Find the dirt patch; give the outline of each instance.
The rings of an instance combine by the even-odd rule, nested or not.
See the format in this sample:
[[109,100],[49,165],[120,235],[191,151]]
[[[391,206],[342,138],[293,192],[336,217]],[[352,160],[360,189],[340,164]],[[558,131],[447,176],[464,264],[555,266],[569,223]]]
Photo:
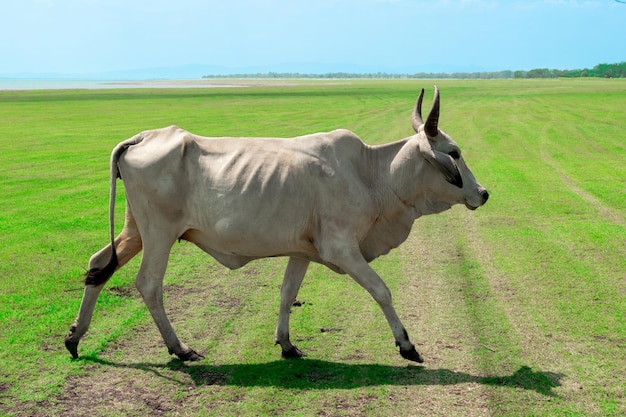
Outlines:
[[[166,305],[174,310],[189,310],[189,307],[194,305],[189,302],[195,302],[209,304],[224,309],[234,309],[240,307],[243,301],[240,297],[235,297],[223,290],[222,286],[216,285],[190,286],[184,286],[177,284],[169,284],[164,287],[164,293],[167,298]],[[241,272],[248,275],[250,272]],[[187,298],[187,303],[183,302]]]
[[132,288],[128,286],[124,287],[120,286],[113,286],[109,287],[106,287],[105,290],[120,297],[125,298],[141,298],[139,293],[133,286]]
[[3,382],[0,382],[0,395],[1,395],[8,391],[11,387],[11,385],[7,383]]
[[[63,393],[56,397],[41,401],[23,402],[3,412],[13,413],[18,416],[103,416],[188,415],[181,411],[185,399],[193,395],[199,386],[219,386],[225,383],[226,375],[207,366],[189,367],[176,359],[167,360],[167,351],[155,324],[151,321],[107,345],[106,351],[100,354],[98,358],[79,358],[86,363],[83,368],[86,374],[67,378]],[[186,314],[202,301],[220,296],[217,286],[203,286],[198,282],[186,282],[189,286],[172,284],[167,286],[166,309],[175,317]],[[122,297],[135,297],[136,292],[130,287],[110,287],[106,290]],[[221,302],[219,308],[225,310],[237,309],[242,300],[229,298]],[[9,384],[0,382],[0,396],[11,388]]]
[[225,374],[215,370],[209,369],[206,367],[197,367],[190,371],[190,375],[194,382],[197,386],[216,385],[223,385],[226,383],[227,377]]
[[110,376],[109,378],[97,379],[81,377],[69,379],[66,383],[66,392],[55,401],[59,407],[62,414],[68,416],[84,416],[86,410],[117,413],[155,415],[161,415],[174,409],[176,405],[165,396],[146,389],[141,378],[137,380]]

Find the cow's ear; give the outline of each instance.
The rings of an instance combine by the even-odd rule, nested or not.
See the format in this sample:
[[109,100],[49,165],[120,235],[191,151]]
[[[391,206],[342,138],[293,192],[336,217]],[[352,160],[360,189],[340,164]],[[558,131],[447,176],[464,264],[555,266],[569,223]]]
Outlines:
[[422,153],[427,161],[442,173],[447,181],[459,188],[463,188],[463,183],[461,175],[457,165],[452,158],[448,155],[430,148],[426,150],[422,150]]

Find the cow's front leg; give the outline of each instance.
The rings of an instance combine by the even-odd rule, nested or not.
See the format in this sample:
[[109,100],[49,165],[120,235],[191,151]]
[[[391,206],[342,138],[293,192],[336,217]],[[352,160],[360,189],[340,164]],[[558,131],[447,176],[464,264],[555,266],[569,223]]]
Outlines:
[[420,363],[424,361],[411,342],[404,326],[398,316],[392,304],[392,298],[390,290],[379,276],[370,266],[365,260],[358,249],[356,244],[353,249],[347,249],[339,247],[325,253],[329,253],[331,262],[338,266],[348,273],[354,280],[367,290],[381,308],[391,329],[398,347],[399,347],[401,356],[406,359]]
[[284,276],[283,283],[281,287],[281,298],[278,322],[275,334],[275,343],[280,345],[282,350],[282,356],[286,358],[298,358],[306,355],[291,343],[289,333],[289,322],[291,306],[295,300],[309,264],[308,260],[292,257],[289,260]]
[[354,273],[350,273],[351,277],[368,291],[381,308],[391,329],[395,339],[396,346],[398,346],[402,357],[415,362],[422,363],[423,359],[416,350],[410,340],[406,330],[393,307],[391,293],[387,286],[374,270],[363,260],[356,268]]

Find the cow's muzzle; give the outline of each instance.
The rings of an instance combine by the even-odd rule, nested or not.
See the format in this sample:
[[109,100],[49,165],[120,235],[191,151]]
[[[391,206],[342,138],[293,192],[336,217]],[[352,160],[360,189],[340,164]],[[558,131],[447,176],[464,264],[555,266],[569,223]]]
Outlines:
[[482,189],[479,193],[480,197],[482,198],[482,202],[480,202],[480,204],[475,206],[466,201],[465,205],[466,205],[467,208],[471,210],[475,210],[479,207],[485,204],[489,198],[489,194],[487,190],[486,189]]

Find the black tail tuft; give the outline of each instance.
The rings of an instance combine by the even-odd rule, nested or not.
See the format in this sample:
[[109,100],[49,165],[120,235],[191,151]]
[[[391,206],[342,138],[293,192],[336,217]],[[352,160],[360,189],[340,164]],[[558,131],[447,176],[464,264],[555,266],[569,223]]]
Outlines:
[[117,254],[114,248],[112,254],[110,261],[104,268],[93,268],[88,271],[86,275],[85,281],[85,285],[99,286],[105,284],[114,273],[118,264]]

